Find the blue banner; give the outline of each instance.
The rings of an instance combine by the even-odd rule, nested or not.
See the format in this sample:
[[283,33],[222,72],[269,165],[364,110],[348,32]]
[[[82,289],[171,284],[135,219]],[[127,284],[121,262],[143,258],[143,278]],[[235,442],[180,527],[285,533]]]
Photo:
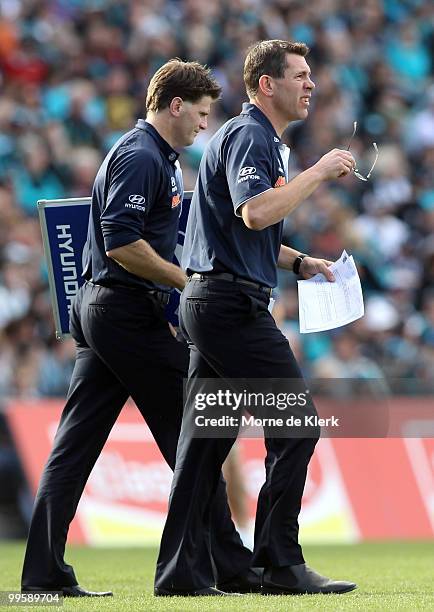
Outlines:
[[[38,205],[45,252],[47,261],[52,304],[56,327],[56,335],[60,338],[69,334],[69,314],[72,301],[83,282],[82,273],[82,250],[86,242],[91,198],[79,198],[60,200],[39,200]],[[182,206],[177,245],[173,262],[179,266],[184,242],[185,232],[192,192],[185,192]],[[172,293],[170,301],[166,309],[167,318],[174,326],[178,326],[178,314],[180,291],[175,289]]]

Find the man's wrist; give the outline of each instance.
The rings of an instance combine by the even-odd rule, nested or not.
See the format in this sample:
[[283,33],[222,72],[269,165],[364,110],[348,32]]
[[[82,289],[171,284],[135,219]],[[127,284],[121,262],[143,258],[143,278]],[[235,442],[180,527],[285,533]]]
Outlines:
[[307,254],[300,253],[294,260],[292,269],[295,274],[298,275],[300,274],[300,270],[301,264],[304,258],[308,256]]
[[316,163],[314,165],[304,171],[310,176],[311,180],[312,180],[319,184],[323,182],[327,177],[324,174],[320,167],[318,167]]

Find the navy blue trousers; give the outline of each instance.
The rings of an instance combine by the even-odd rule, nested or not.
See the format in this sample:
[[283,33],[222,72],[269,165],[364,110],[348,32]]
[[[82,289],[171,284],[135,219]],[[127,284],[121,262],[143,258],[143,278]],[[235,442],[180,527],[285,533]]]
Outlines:
[[[299,382],[298,387],[305,387],[302,375],[287,340],[278,329],[268,310],[268,295],[255,287],[208,277],[190,280],[181,296],[181,328],[190,345],[191,352],[189,374],[190,379],[280,379],[287,380],[289,385]],[[218,487],[221,467],[235,440],[237,432],[224,438],[197,438],[193,427],[194,398],[191,393],[187,397],[170,498],[169,510],[162,538],[155,581],[155,585],[161,588],[188,590],[203,588],[212,584],[212,567],[200,536],[203,526],[210,526],[214,496]],[[319,436],[319,428],[310,429],[309,437],[274,437],[265,429],[266,461],[266,479],[258,498],[255,528],[255,545],[252,565],[259,567],[281,567],[305,562],[298,541],[298,521],[308,464]],[[317,415],[311,399],[303,410],[306,415]],[[183,527],[179,529],[179,517],[183,517]]]

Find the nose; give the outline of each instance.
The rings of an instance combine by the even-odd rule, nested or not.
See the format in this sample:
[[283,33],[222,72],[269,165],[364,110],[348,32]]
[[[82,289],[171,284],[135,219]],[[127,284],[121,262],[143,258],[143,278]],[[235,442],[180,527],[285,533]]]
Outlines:
[[311,79],[309,76],[306,85],[306,86],[309,90],[313,90],[315,88],[315,84]]
[[205,117],[201,119],[199,126],[201,130],[203,130],[207,129],[207,118]]

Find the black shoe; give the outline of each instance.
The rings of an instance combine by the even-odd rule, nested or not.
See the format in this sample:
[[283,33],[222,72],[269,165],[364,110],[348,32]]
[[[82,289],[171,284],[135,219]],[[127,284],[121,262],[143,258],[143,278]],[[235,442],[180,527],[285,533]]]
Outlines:
[[327,594],[337,594],[349,592],[357,588],[356,584],[352,582],[342,581],[335,581],[321,575],[310,568],[305,564],[296,565],[277,568],[269,568],[264,571],[262,586],[262,594],[316,594],[320,593]]
[[62,593],[64,597],[106,597],[113,596],[113,593],[111,591],[101,592],[97,592],[89,591],[77,585],[72,586],[46,587],[36,587],[30,586],[26,587],[22,587],[21,592],[24,593],[52,592],[57,592]]
[[214,587],[209,587],[197,590],[187,591],[159,588],[161,587],[154,587],[154,595],[157,596],[219,596],[240,595],[240,593],[227,593],[220,590]]
[[243,573],[233,577],[232,579],[216,584],[217,588],[225,592],[230,593],[236,592],[237,593],[257,593],[261,592],[262,569],[256,568],[250,568]]

